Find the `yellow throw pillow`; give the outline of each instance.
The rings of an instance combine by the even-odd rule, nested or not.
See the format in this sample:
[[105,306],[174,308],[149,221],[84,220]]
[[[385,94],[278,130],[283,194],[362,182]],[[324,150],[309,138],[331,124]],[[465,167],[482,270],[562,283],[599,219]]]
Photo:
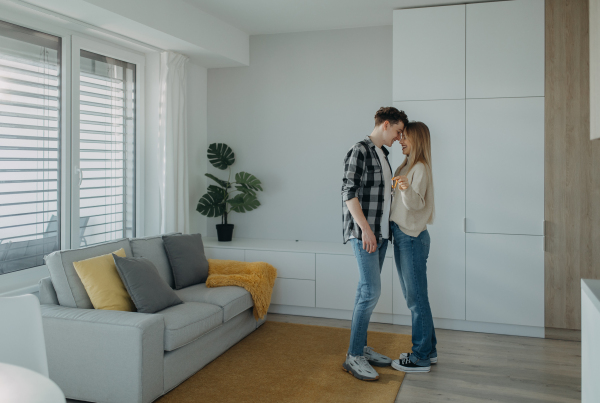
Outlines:
[[[72,263],[82,282],[95,309],[126,311],[136,311],[135,306],[124,285],[117,271],[112,254],[108,254]],[[125,251],[123,248],[113,253],[118,256],[122,257],[126,257]]]

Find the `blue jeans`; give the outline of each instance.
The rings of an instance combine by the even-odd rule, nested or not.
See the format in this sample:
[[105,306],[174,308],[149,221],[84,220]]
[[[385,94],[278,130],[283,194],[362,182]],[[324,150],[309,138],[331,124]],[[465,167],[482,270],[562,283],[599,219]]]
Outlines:
[[409,236],[402,232],[396,223],[392,223],[394,252],[395,262],[404,296],[411,313],[412,321],[412,335],[413,351],[410,357],[411,361],[417,365],[424,366],[430,365],[430,357],[437,357],[436,343],[437,344],[431,310],[428,298],[426,266],[430,248],[430,237],[427,229],[420,233],[418,237]]
[[369,253],[363,249],[362,240],[352,238],[350,242],[353,248],[357,260],[360,277],[357,290],[352,320],[350,343],[348,354],[355,356],[362,356],[364,348],[367,344],[367,331],[371,315],[378,302],[381,292],[381,280],[380,276],[386,253],[389,240],[385,239],[378,243],[376,252]]

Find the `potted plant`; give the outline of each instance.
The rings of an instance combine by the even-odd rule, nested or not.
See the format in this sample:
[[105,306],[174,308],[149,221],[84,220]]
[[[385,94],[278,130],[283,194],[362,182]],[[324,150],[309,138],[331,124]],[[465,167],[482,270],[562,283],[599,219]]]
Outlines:
[[233,150],[224,143],[212,143],[208,149],[208,159],[213,166],[221,170],[229,170],[228,180],[222,180],[211,174],[204,174],[218,185],[209,185],[207,191],[199,201],[196,210],[206,217],[222,217],[222,223],[216,225],[219,241],[231,241],[234,225],[227,222],[228,214],[232,211],[243,213],[257,208],[261,205],[256,196],[256,191],[262,191],[261,182],[253,175],[246,172],[235,173],[235,181],[231,182],[231,166],[235,161]]

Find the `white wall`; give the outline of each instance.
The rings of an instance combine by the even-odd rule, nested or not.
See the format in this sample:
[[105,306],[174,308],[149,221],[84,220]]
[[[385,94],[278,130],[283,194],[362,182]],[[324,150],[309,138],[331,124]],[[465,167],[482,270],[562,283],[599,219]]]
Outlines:
[[[392,26],[381,27],[251,36],[250,41],[250,66],[208,70],[208,143],[223,142],[232,147],[236,155],[233,172],[246,171],[255,175],[263,182],[264,192],[258,192],[262,207],[244,214],[232,213],[229,222],[235,224],[234,237],[342,242],[342,211],[341,190],[344,156],[352,145],[371,133],[374,125],[373,117],[378,108],[392,104]],[[208,236],[216,236],[215,224],[220,223],[220,219],[208,219]],[[226,173],[209,166],[208,171],[226,179]]]
[[[187,72],[188,161],[189,181],[190,233],[206,233],[206,218],[195,211],[197,203],[206,189],[206,167],[208,163],[206,158],[207,138],[207,69],[189,61],[186,66]],[[159,53],[146,54],[146,105],[145,182],[145,235],[152,235],[159,234],[159,212],[158,163],[157,159],[158,153],[159,79],[159,72],[160,60]]]

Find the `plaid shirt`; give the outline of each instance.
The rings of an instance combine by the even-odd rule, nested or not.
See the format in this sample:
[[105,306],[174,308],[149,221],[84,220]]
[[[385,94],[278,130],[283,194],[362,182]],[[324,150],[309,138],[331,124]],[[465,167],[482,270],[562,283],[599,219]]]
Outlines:
[[[343,213],[343,242],[347,243],[351,235],[358,239],[362,239],[362,231],[353,218],[345,202],[357,197],[367,220],[378,242],[382,240],[381,222],[383,214],[384,197],[385,187],[382,166],[376,151],[376,146],[368,137],[353,146],[348,152],[344,160],[344,173],[342,189]],[[388,156],[389,152],[386,148],[381,147],[389,166]]]

